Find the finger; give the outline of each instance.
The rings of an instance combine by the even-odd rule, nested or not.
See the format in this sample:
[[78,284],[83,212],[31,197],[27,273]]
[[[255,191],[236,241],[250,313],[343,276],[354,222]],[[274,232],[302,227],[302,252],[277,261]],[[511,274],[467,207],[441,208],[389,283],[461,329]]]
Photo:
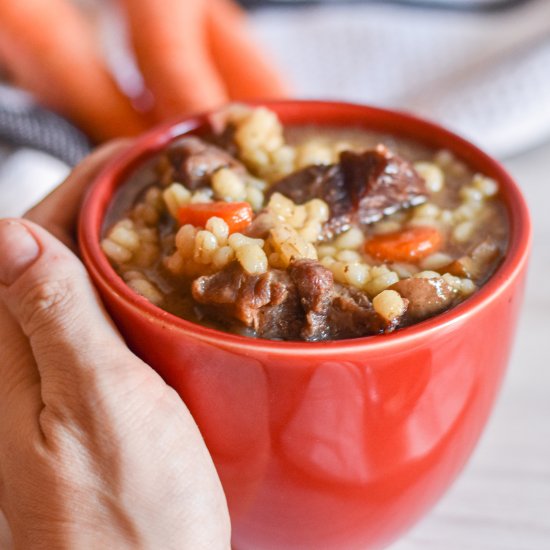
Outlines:
[[0,256],[0,301],[5,304],[29,341],[41,380],[42,400],[46,408],[66,406],[66,414],[72,415],[81,411],[84,405],[89,407],[91,396],[101,397],[113,391],[113,381],[119,382],[121,373],[126,374],[129,355],[137,362],[127,349],[105,313],[83,266],[73,253],[41,227],[25,220],[2,220],[0,224],[0,249],[4,252]]
[[214,108],[226,102],[227,96],[224,84],[212,59],[205,28],[206,20],[206,6],[212,0],[166,0],[162,2],[155,0],[122,0],[129,25],[132,42],[140,68],[147,84],[155,99],[155,111],[158,121],[190,113]]
[[0,547],[4,550],[13,550],[13,543],[10,528],[1,509],[0,511]]
[[99,148],[80,163],[71,173],[63,183],[37,205],[25,214],[25,218],[30,220],[42,226],[68,246],[74,248],[73,238],[79,207],[85,191],[89,185],[110,160],[114,158],[127,148],[130,142],[129,140],[116,140]]
[[289,87],[273,64],[254,40],[247,26],[245,14],[230,0],[211,0],[208,4],[208,32],[214,59],[227,88],[230,98],[234,100],[257,99],[271,99],[287,97],[289,91]]
[[10,444],[14,437],[24,437],[29,435],[28,433],[22,434],[22,426],[32,427],[37,426],[36,419],[43,405],[41,400],[40,385],[40,379],[34,358],[28,342],[20,327],[6,308],[4,304],[0,303],[0,331],[2,342],[0,349],[0,447],[4,444]]
[[94,139],[100,141],[114,137],[137,134],[145,128],[140,116],[131,106],[127,98],[119,91],[104,65],[91,27],[72,3],[64,0],[1,0],[0,5],[0,56],[8,71],[18,84],[35,94],[37,98],[48,106],[68,116]]

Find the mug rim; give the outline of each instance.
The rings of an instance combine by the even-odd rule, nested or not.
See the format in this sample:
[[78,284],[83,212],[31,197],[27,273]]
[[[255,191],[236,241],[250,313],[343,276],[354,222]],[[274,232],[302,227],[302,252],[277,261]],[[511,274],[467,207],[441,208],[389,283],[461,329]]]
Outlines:
[[110,161],[96,177],[87,192],[81,207],[78,224],[78,238],[82,258],[87,268],[104,289],[115,296],[148,322],[220,347],[237,349],[242,352],[282,355],[332,355],[361,352],[383,352],[391,348],[416,345],[437,332],[445,332],[453,325],[466,321],[506,291],[523,270],[528,259],[532,229],[526,202],[517,184],[500,163],[460,136],[432,122],[404,112],[344,102],[305,100],[245,102],[252,106],[264,106],[277,112],[282,117],[302,119],[301,124],[317,124],[337,126],[362,126],[371,130],[380,130],[422,143],[447,149],[469,164],[483,165],[483,173],[497,180],[507,215],[509,231],[507,249],[502,262],[486,283],[462,303],[433,317],[389,334],[372,335],[358,338],[317,342],[297,341],[279,341],[243,336],[203,326],[176,316],[156,306],[132,290],[115,271],[100,248],[100,235],[106,212],[116,191],[133,170],[176,138],[205,126],[208,122],[208,113],[184,118],[159,125],[137,138],[133,144]]

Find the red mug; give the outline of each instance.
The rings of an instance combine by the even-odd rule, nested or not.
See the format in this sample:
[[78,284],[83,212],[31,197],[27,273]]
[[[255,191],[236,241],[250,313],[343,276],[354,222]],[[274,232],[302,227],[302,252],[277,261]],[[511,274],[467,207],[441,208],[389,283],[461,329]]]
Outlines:
[[463,139],[438,126],[402,113],[351,104],[309,101],[267,102],[286,125],[354,126],[411,139],[435,149],[447,148],[472,169],[498,181],[509,221],[509,241],[503,264],[480,290],[452,310],[392,334],[321,343],[273,341],[243,337],[200,326],[166,313],[132,291],[115,272],[99,247],[103,218],[117,188],[145,161],[183,134],[199,131],[208,124],[206,115],[156,128],[137,140],[96,178],[83,205],[79,225],[79,238],[83,259],[109,311],[133,351],[155,369],[180,394],[201,430],[224,487],[231,515],[234,547],[240,550],[368,549],[384,547],[405,531],[437,501],[463,468],[485,425],[506,368],[523,293],[531,230],[526,204],[516,184],[497,162]]

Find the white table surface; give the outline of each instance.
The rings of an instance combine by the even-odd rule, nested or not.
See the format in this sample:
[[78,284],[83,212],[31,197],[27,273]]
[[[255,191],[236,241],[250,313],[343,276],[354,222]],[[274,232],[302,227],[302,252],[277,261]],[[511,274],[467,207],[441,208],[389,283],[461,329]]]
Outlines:
[[531,211],[534,228],[534,242],[525,302],[511,362],[496,408],[478,447],[465,470],[447,494],[425,519],[400,541],[391,546],[391,550],[550,550],[550,252],[550,143],[544,146],[523,154],[504,163],[520,184],[527,198]]

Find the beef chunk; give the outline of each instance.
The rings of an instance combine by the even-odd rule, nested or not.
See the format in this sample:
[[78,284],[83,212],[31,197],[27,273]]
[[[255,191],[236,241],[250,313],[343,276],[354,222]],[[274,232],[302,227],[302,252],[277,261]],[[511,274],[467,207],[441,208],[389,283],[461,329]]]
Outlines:
[[385,146],[379,145],[375,150],[358,153],[344,151],[339,158],[347,188],[352,196],[352,201],[356,209],[356,216],[359,224],[368,224],[376,221],[383,217],[405,207],[426,201],[426,189],[425,182],[416,172],[410,163],[390,152]]
[[272,288],[271,277],[265,275],[259,276],[249,276],[236,264],[232,264],[230,268],[210,276],[202,276],[195,280],[192,286],[192,293],[195,300],[201,303],[230,307],[232,315],[247,325],[252,324],[257,311],[261,307],[271,302],[273,292],[273,300],[277,303],[284,300],[286,290],[284,286]]
[[303,259],[295,262],[291,265],[289,271],[290,277],[296,287],[305,316],[305,322],[301,332],[301,337],[305,340],[313,341],[327,339],[330,329],[326,321],[329,309],[331,305],[334,291],[333,273],[314,260]]
[[319,198],[325,201],[330,209],[331,216],[323,228],[323,238],[327,240],[350,227],[352,220],[351,213],[354,209],[351,195],[346,185],[340,164],[334,165],[312,165],[291,174],[280,180],[270,187],[268,194],[268,199],[274,192],[279,192],[292,200],[297,204],[302,204],[314,198]]
[[436,270],[442,274],[449,273],[455,276],[469,278],[478,282],[482,276],[490,271],[490,267],[498,260],[500,253],[498,243],[492,237],[488,237],[473,248],[469,254],[461,257],[442,267]]
[[378,146],[375,150],[358,153],[347,151],[341,152],[339,164],[326,166],[315,165],[304,168],[278,181],[270,188],[268,196],[275,192],[283,194],[299,205],[313,198],[322,198],[330,207],[330,217],[323,229],[323,239],[328,240],[349,228],[352,223],[368,224],[378,220],[384,215],[392,213],[402,208],[426,201],[426,189],[424,180],[417,174],[411,164],[392,153],[384,146]]
[[407,319],[412,322],[415,322],[429,318],[449,308],[453,303],[456,297],[456,291],[442,278],[413,278],[402,279],[388,288],[398,292],[401,296],[409,301],[407,312]]
[[182,138],[173,144],[167,153],[168,163],[162,162],[162,181],[167,184],[173,181],[180,181],[188,188],[192,190],[209,184],[211,175],[220,168],[228,167],[244,174],[245,169],[236,159],[223,149],[210,144],[195,136],[188,136]]
[[327,318],[327,323],[330,328],[330,339],[336,339],[353,338],[381,333],[392,329],[382,317],[377,314],[366,294],[352,287],[348,287],[337,284],[335,290]]
[[197,302],[208,306],[204,313],[222,322],[227,322],[227,317],[237,319],[263,337],[275,339],[296,339],[300,332],[303,322],[303,312],[295,286],[286,271],[272,270],[260,275],[249,275],[236,262],[216,274],[199,277],[192,283],[192,295]]
[[276,191],[288,197],[298,204],[302,204],[314,198],[322,198],[330,207],[332,211],[336,211],[337,215],[346,212],[352,207],[350,195],[345,183],[340,165],[312,165],[299,170],[280,180],[269,189],[269,197]]
[[[235,135],[237,128],[232,116],[231,110],[225,109],[221,109],[207,116],[208,122],[210,126],[211,134],[208,138],[215,144],[231,154],[232,156],[237,157],[239,152],[238,148],[235,142]],[[244,109],[248,109],[246,106]]]
[[357,289],[334,283],[333,276],[330,271],[314,260],[299,260],[290,266],[290,275],[297,288],[305,315],[305,321],[301,333],[302,339],[311,341],[353,338],[380,333],[392,328],[376,312],[366,294]]
[[226,324],[229,319],[235,319],[254,330],[259,337],[274,339],[319,341],[334,339],[351,338],[375,334],[393,329],[374,310],[367,296],[358,290],[334,283],[332,273],[314,260],[299,260],[291,264],[288,271],[271,270],[261,275],[249,275],[235,262],[222,271],[212,275],[199,277],[192,284],[193,299],[200,304],[205,315]]

